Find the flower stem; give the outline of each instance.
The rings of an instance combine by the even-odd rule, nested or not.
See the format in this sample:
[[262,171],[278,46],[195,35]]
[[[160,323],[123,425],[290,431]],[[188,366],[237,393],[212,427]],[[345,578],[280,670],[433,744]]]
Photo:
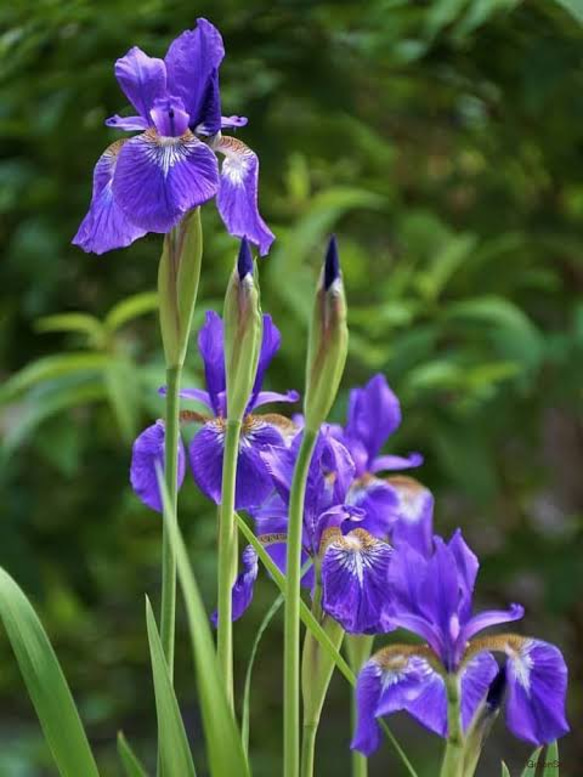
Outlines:
[[[349,663],[355,675],[357,675],[364,664],[370,656],[374,639],[374,635],[347,635],[346,645]],[[354,749],[352,752],[352,777],[367,777],[368,773],[368,758]],[[353,689],[351,695],[351,713],[352,729],[354,732],[357,722],[357,702],[355,689]]]
[[232,708],[234,703],[233,680],[232,604],[232,587],[236,577],[237,559],[237,532],[234,517],[236,485],[236,479],[241,422],[240,420],[228,420],[226,428],[222,477],[222,493],[219,514],[218,588],[218,625],[217,648],[219,665],[229,703]]
[[460,715],[460,698],[459,677],[454,674],[450,674],[445,678],[447,693],[448,717],[448,737],[440,774],[440,777],[463,777],[463,765],[464,751]]
[[284,644],[284,777],[299,777],[300,706],[300,596],[301,562],[303,515],[306,485],[310,463],[318,432],[305,428],[294,472],[290,500],[288,533]]
[[301,759],[301,777],[312,777],[314,773],[316,737],[317,737],[318,723],[304,723],[303,728]]
[[164,468],[166,484],[173,512],[163,522],[161,619],[161,639],[171,678],[173,676],[174,658],[176,594],[176,561],[169,535],[168,520],[174,520],[177,513],[177,475],[179,424],[179,396],[182,366],[175,366],[167,369],[166,377],[167,387],[165,413],[165,461]]

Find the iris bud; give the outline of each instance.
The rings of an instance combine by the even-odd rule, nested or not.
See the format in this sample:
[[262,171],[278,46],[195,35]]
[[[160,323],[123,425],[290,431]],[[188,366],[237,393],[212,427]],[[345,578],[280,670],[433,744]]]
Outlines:
[[247,240],[242,239],[237,261],[229,282],[224,303],[225,360],[227,395],[227,415],[229,420],[241,420],[244,416],[255,381],[262,338],[262,330],[263,326],[259,291],[253,258]]
[[165,236],[158,274],[158,286],[160,321],[166,364],[168,368],[182,367],[185,359],[199,283],[202,254],[202,231],[200,219],[200,209],[196,208],[184,217],[178,226]]
[[346,361],[348,341],[348,331],[346,321],[346,302],[335,237],[330,240],[316,295],[309,337],[306,380],[305,415],[305,424],[307,429],[317,431],[326,418],[335,399]]

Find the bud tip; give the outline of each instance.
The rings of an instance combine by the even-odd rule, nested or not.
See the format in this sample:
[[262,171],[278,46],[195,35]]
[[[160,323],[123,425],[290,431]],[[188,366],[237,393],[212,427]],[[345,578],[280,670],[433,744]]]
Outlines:
[[253,257],[247,239],[242,238],[237,263],[238,274],[241,281],[249,274],[253,274]]
[[340,267],[336,239],[334,235],[332,235],[329,241],[328,247],[325,260],[324,277],[324,285],[325,291],[328,291],[332,285],[340,276]]

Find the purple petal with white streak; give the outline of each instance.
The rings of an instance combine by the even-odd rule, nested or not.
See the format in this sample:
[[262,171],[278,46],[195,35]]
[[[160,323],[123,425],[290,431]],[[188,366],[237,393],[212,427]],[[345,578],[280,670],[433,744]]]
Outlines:
[[[145,429],[138,437],[133,444],[130,472],[130,480],[132,488],[141,501],[153,510],[162,512],[162,499],[158,484],[157,467],[164,467],[164,451],[165,429],[162,420]],[[183,483],[185,472],[185,455],[183,443],[179,439],[178,449],[177,485],[179,489]]]

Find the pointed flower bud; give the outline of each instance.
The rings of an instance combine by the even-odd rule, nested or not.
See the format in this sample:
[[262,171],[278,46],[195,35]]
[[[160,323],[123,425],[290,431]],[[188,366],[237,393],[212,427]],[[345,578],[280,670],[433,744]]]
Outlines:
[[263,325],[257,281],[252,254],[247,239],[242,239],[237,260],[228,285],[224,306],[225,358],[227,397],[227,416],[229,420],[241,420],[245,414],[254,385],[261,346]]
[[158,272],[158,287],[161,330],[167,367],[172,368],[183,365],[192,323],[192,318],[197,296],[202,255],[202,231],[200,217],[200,209],[196,208],[188,214],[175,229],[165,235],[164,244]]
[[344,368],[348,343],[348,331],[346,321],[346,303],[335,236],[330,240],[316,296],[309,338],[306,381],[305,416],[306,428],[316,431],[327,416],[336,396]]

